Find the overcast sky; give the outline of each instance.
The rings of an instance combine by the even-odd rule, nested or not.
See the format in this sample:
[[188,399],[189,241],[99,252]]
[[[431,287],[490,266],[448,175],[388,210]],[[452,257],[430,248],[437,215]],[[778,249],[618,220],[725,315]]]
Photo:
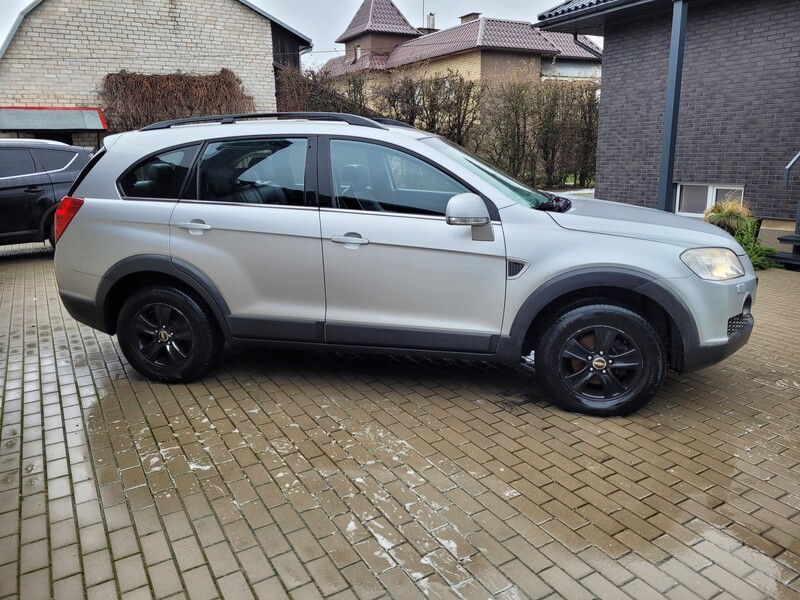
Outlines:
[[[344,50],[344,44],[335,44],[334,40],[344,31],[364,0],[250,0],[258,3],[266,11],[293,28],[312,39],[314,48],[312,52],[303,57],[303,64],[308,67],[320,66],[329,59],[342,54]],[[414,28],[424,26],[424,15],[431,12],[436,15],[436,27],[440,29],[451,27],[459,23],[459,16],[472,12],[480,12],[483,16],[534,22],[538,21],[538,15],[562,3],[561,0],[392,0]]]

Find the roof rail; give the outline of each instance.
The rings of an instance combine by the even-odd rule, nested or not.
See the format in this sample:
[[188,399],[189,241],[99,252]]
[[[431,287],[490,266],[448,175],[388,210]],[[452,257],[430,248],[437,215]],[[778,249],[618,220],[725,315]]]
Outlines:
[[387,118],[376,118],[371,119],[379,124],[410,128],[415,129],[414,125],[412,125],[406,122],[395,119]]
[[271,118],[297,118],[313,120],[341,121],[353,125],[382,129],[387,129],[375,121],[364,117],[351,114],[328,112],[275,112],[269,113],[228,114],[224,115],[191,117],[167,120],[154,123],[143,128],[139,131],[147,131],[163,129],[167,129],[173,126],[196,123],[218,122],[222,124],[230,124],[242,119]]

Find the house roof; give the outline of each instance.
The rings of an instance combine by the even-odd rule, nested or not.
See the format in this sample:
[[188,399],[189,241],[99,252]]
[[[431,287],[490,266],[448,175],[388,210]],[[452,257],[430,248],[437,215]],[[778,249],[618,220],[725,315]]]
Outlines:
[[339,43],[344,43],[366,33],[382,33],[415,36],[419,36],[419,31],[411,25],[391,0],[365,0],[362,4],[346,29],[334,42]]
[[387,53],[365,52],[358,60],[354,61],[350,58],[344,56],[331,59],[324,64],[323,71],[332,78],[351,73],[369,70],[381,70],[386,68],[386,64],[389,54]]
[[[475,20],[413,39],[398,45],[389,53],[367,52],[355,62],[351,57],[339,57],[329,60],[322,68],[332,77],[365,70],[377,70],[393,68],[469,50],[478,49],[506,50],[516,52],[536,53],[545,56],[557,56],[561,58],[598,61],[598,57],[576,44],[571,34],[542,31],[527,22],[482,17]],[[596,49],[599,54],[603,51],[584,36],[578,36],[581,42]]]
[[[45,0],[2,0],[9,3],[7,16],[0,20],[0,57],[1,59],[26,15]],[[260,4],[265,0],[237,0],[242,4],[295,35],[307,43],[309,49],[312,45],[312,39],[304,35],[276,18],[264,9]]]
[[482,17],[463,24],[419,37],[399,45],[390,54],[386,64],[387,69],[477,48],[506,50],[520,52],[534,52],[547,56],[557,56],[560,50],[528,22],[504,20]]
[[673,0],[567,0],[561,4],[539,15],[539,26],[546,30],[599,35],[603,35],[604,26],[609,20],[628,19],[649,16],[668,10],[672,7]]
[[[598,61],[598,57],[576,43],[572,34],[568,33],[538,30],[544,37],[559,50],[558,58],[565,59],[586,59]],[[578,38],[581,43],[594,49],[598,54],[602,54],[602,49],[593,42],[587,36],[579,35]]]

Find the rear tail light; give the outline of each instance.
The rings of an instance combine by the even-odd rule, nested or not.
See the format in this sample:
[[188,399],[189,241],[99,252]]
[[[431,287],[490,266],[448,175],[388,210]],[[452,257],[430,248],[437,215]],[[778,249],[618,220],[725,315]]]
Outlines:
[[55,240],[57,242],[69,224],[83,204],[84,199],[66,196],[61,200],[55,214]]

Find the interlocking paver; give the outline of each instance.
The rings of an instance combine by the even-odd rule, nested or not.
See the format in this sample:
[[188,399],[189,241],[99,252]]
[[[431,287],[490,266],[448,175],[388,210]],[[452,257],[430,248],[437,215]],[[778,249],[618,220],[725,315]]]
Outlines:
[[112,338],[74,323],[57,300],[50,249],[33,244],[0,248],[0,597],[126,598],[293,598],[472,597],[797,598],[800,592],[800,361],[792,352],[800,329],[800,274],[774,270],[761,274],[756,329],[750,344],[724,363],[696,373],[669,376],[660,396],[637,414],[616,420],[567,414],[546,402],[523,372],[497,365],[384,357],[229,349],[222,366],[198,383],[171,386],[149,383],[130,369]]

